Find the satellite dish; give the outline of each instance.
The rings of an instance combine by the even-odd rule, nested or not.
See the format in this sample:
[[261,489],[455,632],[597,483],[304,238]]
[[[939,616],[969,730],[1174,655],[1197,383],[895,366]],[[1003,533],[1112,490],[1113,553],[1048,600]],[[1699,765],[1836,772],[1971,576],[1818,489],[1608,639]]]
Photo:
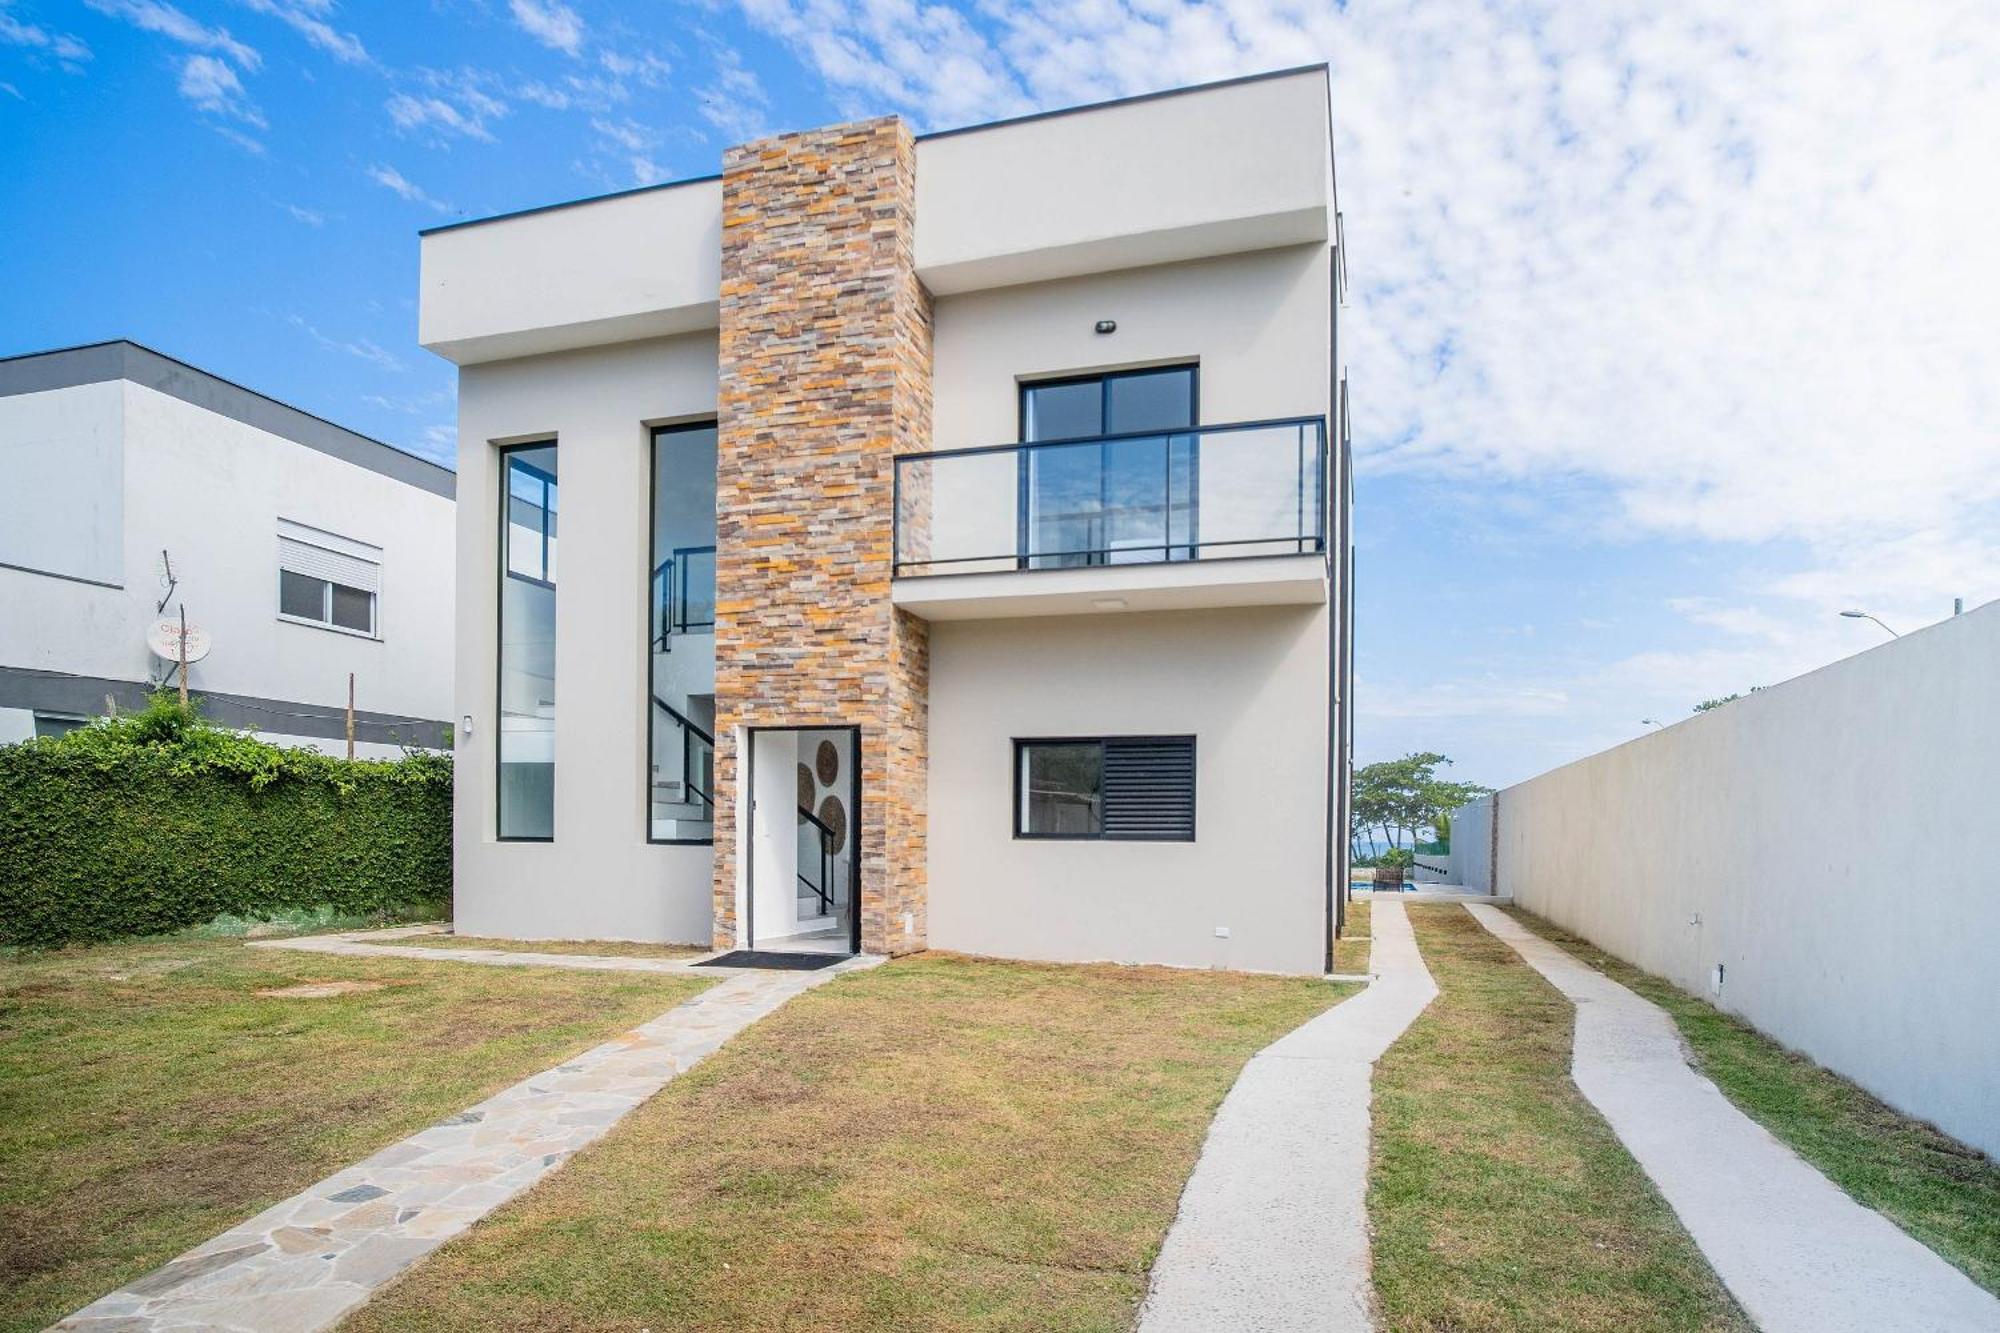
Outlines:
[[[150,627],[146,636],[147,645],[154,655],[170,663],[179,663],[182,659],[182,626],[178,620],[160,620]],[[213,647],[209,631],[190,623],[185,630],[185,660],[191,664],[202,661]]]

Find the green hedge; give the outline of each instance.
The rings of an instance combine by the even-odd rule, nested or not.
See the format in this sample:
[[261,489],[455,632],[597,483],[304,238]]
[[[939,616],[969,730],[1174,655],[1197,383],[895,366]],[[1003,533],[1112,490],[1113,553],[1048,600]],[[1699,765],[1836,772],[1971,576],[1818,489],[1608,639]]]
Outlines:
[[352,761],[270,745],[247,735],[207,725],[164,695],[141,714],[98,722],[69,734],[0,748],[0,943],[38,947],[167,931],[212,920],[225,913],[257,919],[291,909],[330,907],[348,915],[384,912],[448,899],[451,881],[451,760],[444,754],[417,753],[395,761]]

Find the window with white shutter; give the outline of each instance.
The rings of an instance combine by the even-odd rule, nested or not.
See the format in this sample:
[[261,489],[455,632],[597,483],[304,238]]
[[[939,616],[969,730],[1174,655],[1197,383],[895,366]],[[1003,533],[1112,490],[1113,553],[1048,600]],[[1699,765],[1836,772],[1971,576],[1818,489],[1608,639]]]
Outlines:
[[278,532],[279,616],[370,636],[377,635],[381,548],[281,519]]

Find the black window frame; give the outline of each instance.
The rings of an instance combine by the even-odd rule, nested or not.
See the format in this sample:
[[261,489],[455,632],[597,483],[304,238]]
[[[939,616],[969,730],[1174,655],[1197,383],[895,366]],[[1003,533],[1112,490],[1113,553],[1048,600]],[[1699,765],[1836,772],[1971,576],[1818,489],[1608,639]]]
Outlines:
[[[1111,430],[1111,386],[1115,381],[1173,371],[1187,371],[1189,376],[1189,472],[1190,494],[1200,493],[1201,368],[1199,358],[1085,373],[1068,373],[1017,379],[1017,443],[1024,445],[1055,445],[1127,438],[1169,437],[1183,432],[1174,430],[1123,432]],[[1096,435],[1029,440],[1028,433],[1029,394],[1035,390],[1091,383],[1100,385],[1100,432]],[[1029,570],[1035,557],[1031,516],[1031,449],[1020,451],[1017,469],[1017,513],[1016,568]],[[1200,558],[1199,507],[1190,512],[1184,560]],[[1110,549],[1086,553],[1085,568],[1109,564]],[[1179,543],[1167,547],[1167,562],[1174,558],[1171,552],[1184,549]],[[1100,467],[1100,489],[1104,485]]]
[[[505,761],[502,741],[505,734],[503,690],[505,669],[504,628],[506,580],[514,578],[555,591],[555,581],[511,570],[509,544],[512,509],[512,455],[519,452],[559,448],[559,437],[552,436],[496,446],[499,475],[496,540],[496,612],[494,621],[495,675],[493,762],[494,789],[495,841],[503,843],[551,843],[555,841],[554,799],[552,790],[549,835],[508,834],[504,831],[501,771]],[[548,513],[546,484],[559,485],[559,479],[525,462],[522,467],[543,476],[545,482],[543,512]],[[542,571],[548,573],[548,523],[545,516],[541,529]]]
[[[645,840],[648,845],[669,846],[714,846],[714,835],[704,838],[666,838],[655,836],[652,808],[653,757],[659,707],[652,693],[653,658],[655,641],[652,628],[658,607],[652,585],[660,562],[654,509],[658,494],[659,439],[665,435],[703,430],[719,430],[719,418],[711,418],[648,427],[645,438],[648,457],[648,487],[645,511],[647,558],[647,575],[644,593],[646,629],[642,670],[643,705],[647,719],[645,752],[642,759],[641,784]],[[714,757],[717,748],[714,738],[694,725],[691,719],[675,714],[681,726],[702,736]],[[715,811],[715,792],[708,792],[712,827]],[[683,761],[683,782],[686,774],[686,753],[684,740]],[[713,619],[705,626],[714,631]],[[685,548],[695,552],[704,548]]]
[[[1010,824],[1013,839],[1021,841],[1191,843],[1198,841],[1198,806],[1199,768],[1197,735],[1192,733],[1161,733],[1153,734],[1112,734],[1015,737],[1012,741],[1013,768]],[[1103,831],[1106,817],[1103,779],[1105,746],[1121,742],[1152,744],[1167,742],[1186,742],[1191,776],[1188,799],[1188,833],[1184,836],[1151,836]],[[1032,746],[1097,746],[1099,750],[1099,832],[1085,834],[1032,832],[1025,829],[1022,796],[1025,753]]]

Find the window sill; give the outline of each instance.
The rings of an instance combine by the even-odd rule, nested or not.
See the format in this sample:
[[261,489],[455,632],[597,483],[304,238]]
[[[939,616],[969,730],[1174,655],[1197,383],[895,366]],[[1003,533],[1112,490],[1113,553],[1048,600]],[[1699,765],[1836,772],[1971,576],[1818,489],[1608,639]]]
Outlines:
[[334,633],[348,637],[361,639],[379,643],[384,641],[380,634],[351,629],[326,622],[280,613],[276,617],[280,622]]

